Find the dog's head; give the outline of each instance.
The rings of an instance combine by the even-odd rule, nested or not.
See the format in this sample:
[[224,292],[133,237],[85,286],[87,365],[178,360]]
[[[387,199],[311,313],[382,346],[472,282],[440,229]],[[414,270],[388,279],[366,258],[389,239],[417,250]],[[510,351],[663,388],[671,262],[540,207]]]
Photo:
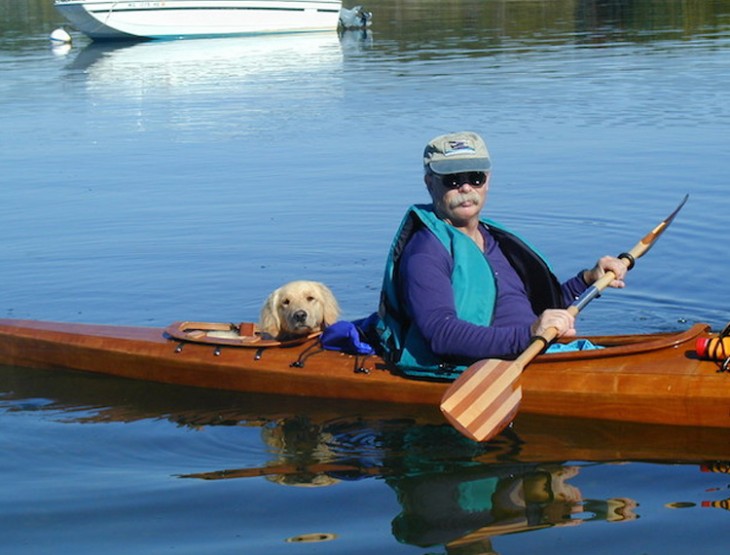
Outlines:
[[307,335],[321,330],[337,321],[340,311],[336,298],[328,287],[319,282],[301,280],[290,282],[274,290],[266,300],[261,310],[260,321],[260,328],[263,333],[279,339],[287,337]]

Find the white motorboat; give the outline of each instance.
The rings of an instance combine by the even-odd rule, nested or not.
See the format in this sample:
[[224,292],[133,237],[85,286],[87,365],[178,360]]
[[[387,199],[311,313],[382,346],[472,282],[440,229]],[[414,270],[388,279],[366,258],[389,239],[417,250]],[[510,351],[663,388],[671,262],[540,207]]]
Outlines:
[[55,0],[55,7],[76,29],[96,40],[145,39],[170,39],[248,35],[337,30],[342,0],[126,0],[122,1],[106,0]]

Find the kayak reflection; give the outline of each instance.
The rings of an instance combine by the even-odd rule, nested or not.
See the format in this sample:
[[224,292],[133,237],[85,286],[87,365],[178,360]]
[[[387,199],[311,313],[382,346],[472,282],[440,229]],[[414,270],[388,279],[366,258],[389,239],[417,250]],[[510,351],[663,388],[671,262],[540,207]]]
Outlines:
[[[388,515],[394,536],[401,542],[419,546],[443,545],[447,552],[461,555],[493,552],[491,539],[505,534],[554,527],[567,527],[595,521],[624,522],[636,519],[637,503],[624,497],[623,487],[612,496],[611,482],[601,484],[602,496],[591,495],[580,480],[590,478],[589,466],[631,461],[688,464],[721,477],[717,492],[705,492],[697,500],[675,499],[672,504],[676,508],[699,505],[723,511],[730,449],[730,429],[658,426],[520,415],[512,426],[494,440],[483,444],[472,442],[443,422],[436,407],[424,413],[414,412],[414,407],[301,399],[179,387],[79,373],[0,367],[0,412],[48,414],[44,416],[62,424],[83,425],[117,422],[167,422],[191,432],[178,452],[160,451],[149,456],[164,458],[169,474],[183,479],[216,480],[258,476],[277,484],[302,487],[353,486],[352,481],[368,479],[386,483],[400,504]],[[190,457],[191,445],[202,454]],[[211,471],[184,474],[191,468]],[[642,503],[652,504],[642,491]],[[137,433],[148,433],[144,423]]]
[[395,493],[402,511],[392,521],[392,534],[400,542],[421,547],[444,546],[448,554],[492,553],[491,537],[555,526],[572,526],[591,521],[622,522],[636,519],[636,501],[626,498],[588,499],[569,481],[579,475],[581,466],[560,463],[480,462],[482,458],[492,460],[509,459],[519,444],[519,437],[504,434],[498,442],[488,445],[473,443],[448,426],[414,425],[405,420],[338,420],[321,426],[301,416],[267,423],[262,430],[263,438],[278,458],[265,467],[192,474],[183,477],[211,480],[256,476],[263,476],[278,484],[303,487],[319,487],[371,477],[383,479]]

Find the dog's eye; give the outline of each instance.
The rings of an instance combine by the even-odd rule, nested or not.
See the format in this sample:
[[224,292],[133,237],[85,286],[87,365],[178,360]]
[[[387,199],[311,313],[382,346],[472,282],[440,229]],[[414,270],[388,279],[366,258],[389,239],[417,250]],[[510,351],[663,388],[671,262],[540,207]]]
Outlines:
[[308,296],[306,300],[311,303],[312,302],[314,302],[316,300],[314,296]]
[[287,306],[290,304],[290,300],[287,298],[282,301],[282,305]]

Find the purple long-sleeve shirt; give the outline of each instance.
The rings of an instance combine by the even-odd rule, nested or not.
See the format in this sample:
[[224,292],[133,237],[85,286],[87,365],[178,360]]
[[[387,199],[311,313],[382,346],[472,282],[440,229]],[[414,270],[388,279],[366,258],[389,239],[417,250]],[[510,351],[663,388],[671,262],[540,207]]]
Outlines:
[[[497,294],[492,323],[488,326],[477,325],[457,318],[451,276],[454,264],[453,259],[437,238],[425,228],[417,231],[405,246],[399,265],[399,290],[407,312],[436,355],[450,361],[467,362],[490,357],[508,357],[516,355],[528,346],[531,338],[530,327],[537,317],[531,306],[523,283],[502,252],[497,242],[484,226],[480,226],[486,245],[485,256],[493,271],[496,280]],[[561,285],[566,307],[588,287],[579,274]]]

